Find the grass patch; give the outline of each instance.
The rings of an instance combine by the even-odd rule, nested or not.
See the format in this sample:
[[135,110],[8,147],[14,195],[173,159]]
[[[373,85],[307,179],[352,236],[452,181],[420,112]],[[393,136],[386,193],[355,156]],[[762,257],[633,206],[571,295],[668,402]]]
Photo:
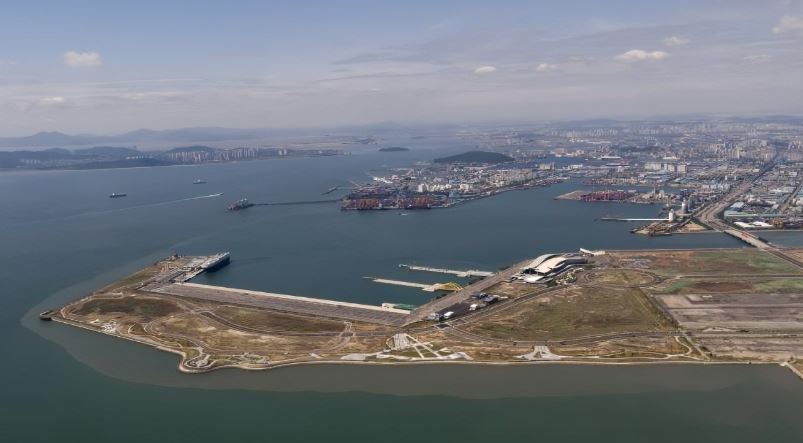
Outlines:
[[317,332],[326,331],[339,332],[344,329],[344,322],[320,318],[314,318],[271,311],[251,309],[234,306],[223,306],[213,311],[219,316],[234,323],[248,327],[264,330],[289,331],[300,332]]
[[158,267],[152,266],[125,277],[105,287],[97,292],[111,292],[128,287],[137,285],[152,277],[158,273]]
[[589,278],[590,280],[596,283],[627,286],[630,285],[643,285],[651,283],[653,280],[652,276],[643,272],[626,269],[603,269],[605,270],[593,271]]
[[687,275],[724,274],[737,276],[741,274],[800,274],[801,270],[790,263],[760,249],[743,249],[708,251],[685,251],[630,254],[623,258],[649,261],[649,268],[654,272],[666,275]]
[[97,315],[122,314],[143,319],[150,319],[167,316],[180,311],[181,310],[174,302],[163,299],[139,296],[129,296],[120,298],[96,298],[90,299],[83,303],[71,312],[74,314],[82,316]]
[[569,288],[569,289],[531,300],[517,307],[515,312],[505,311],[485,319],[468,327],[471,332],[496,338],[516,340],[532,340],[564,338],[612,332],[657,330],[666,328],[670,325],[657,310],[650,299],[639,288]]
[[307,353],[324,346],[332,341],[332,337],[324,336],[285,336],[255,333],[235,330],[213,320],[204,317],[187,315],[167,318],[159,321],[156,325],[151,326],[157,336],[166,335],[191,337],[203,343],[212,350],[218,350],[230,352],[242,352],[246,351],[261,352],[296,352]]
[[782,279],[775,279],[766,281],[756,285],[760,292],[769,293],[803,293],[803,279],[795,278],[786,278]]

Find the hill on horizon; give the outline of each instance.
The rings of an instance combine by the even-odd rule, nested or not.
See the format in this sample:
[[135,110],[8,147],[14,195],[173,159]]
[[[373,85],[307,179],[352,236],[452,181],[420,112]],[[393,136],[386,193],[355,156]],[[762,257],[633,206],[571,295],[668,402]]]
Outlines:
[[446,157],[434,159],[434,163],[480,163],[493,164],[514,161],[513,157],[503,154],[494,152],[482,151],[468,151],[468,152]]

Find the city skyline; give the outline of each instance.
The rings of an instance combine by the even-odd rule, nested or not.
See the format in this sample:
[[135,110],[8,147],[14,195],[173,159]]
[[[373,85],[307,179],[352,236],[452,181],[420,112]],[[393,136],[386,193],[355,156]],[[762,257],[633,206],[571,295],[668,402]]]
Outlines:
[[294,128],[373,124],[378,122],[435,123],[565,120],[605,117],[635,119],[666,115],[725,114],[729,115],[802,114],[798,98],[803,91],[803,1],[676,2],[669,6],[623,1],[603,7],[587,1],[532,4],[518,1],[492,5],[474,2],[407,3],[403,5],[350,2],[346,5],[239,2],[235,9],[204,2],[160,4],[149,2],[125,5],[92,2],[64,5],[54,2],[11,2],[0,21],[0,136],[20,136],[42,131],[111,134],[142,128],[160,129],[201,126]]

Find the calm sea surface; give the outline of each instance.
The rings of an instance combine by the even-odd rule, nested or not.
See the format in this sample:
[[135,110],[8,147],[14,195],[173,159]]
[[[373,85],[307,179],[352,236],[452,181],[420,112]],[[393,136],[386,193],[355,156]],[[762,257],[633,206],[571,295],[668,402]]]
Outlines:
[[[425,292],[371,283],[365,275],[429,282],[444,281],[441,275],[413,274],[398,268],[400,263],[492,270],[544,252],[594,248],[662,248],[741,247],[735,240],[714,233],[652,238],[629,234],[629,224],[594,221],[603,216],[652,217],[659,207],[555,201],[554,197],[577,187],[571,184],[510,193],[445,210],[359,213],[339,211],[336,204],[255,207],[235,214],[224,211],[229,202],[245,196],[256,202],[319,200],[326,189],[368,179],[371,172],[466,150],[456,142],[434,150],[424,141],[403,140],[392,143],[412,147],[409,153],[363,153],[350,156],[143,169],[1,173],[0,183],[0,442],[59,441],[335,441],[485,440],[492,441],[802,441],[803,435],[803,383],[781,367],[752,365],[572,366],[563,365],[503,366],[434,365],[379,367],[323,365],[255,372],[228,370],[202,375],[182,375],[176,370],[176,357],[139,345],[36,319],[37,312],[60,305],[173,252],[196,255],[225,250],[232,251],[233,264],[199,282],[376,304],[388,301],[422,304],[431,296]],[[108,199],[110,192],[128,192],[126,199]],[[205,179],[207,184],[192,185],[194,179]],[[201,197],[223,192],[223,197]]]

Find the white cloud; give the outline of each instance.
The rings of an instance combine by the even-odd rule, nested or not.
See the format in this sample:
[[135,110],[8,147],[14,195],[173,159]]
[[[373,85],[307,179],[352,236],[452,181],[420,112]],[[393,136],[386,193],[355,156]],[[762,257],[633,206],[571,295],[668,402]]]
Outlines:
[[755,64],[768,62],[772,60],[772,56],[765,54],[757,54],[753,55],[749,55],[742,58],[746,62]]
[[62,104],[65,102],[65,98],[61,96],[54,96],[50,97],[46,97],[41,99],[40,102],[45,105],[57,105]]
[[474,73],[480,75],[490,74],[496,72],[497,68],[493,66],[487,65],[488,66],[483,66],[479,67],[474,70]]
[[671,36],[664,39],[663,42],[665,46],[673,47],[677,46],[681,46],[685,45],[689,43],[689,39],[685,37],[679,36]]
[[12,66],[17,64],[17,62],[13,60],[4,60],[0,59],[0,66]]
[[122,99],[128,100],[139,101],[148,98],[148,94],[140,92],[136,92],[132,93],[127,92],[125,93],[121,93],[118,97]]
[[773,28],[773,33],[777,34],[781,34],[795,31],[800,32],[803,36],[803,17],[797,17],[789,15],[784,15],[780,20],[779,24]]
[[615,60],[623,62],[629,62],[652,61],[663,60],[669,56],[668,52],[660,51],[647,51],[639,49],[633,49],[616,56]]
[[96,52],[84,52],[68,51],[63,55],[64,62],[67,66],[76,68],[87,67],[101,67],[103,63],[101,56]]
[[537,73],[538,72],[547,72],[556,70],[559,67],[555,64],[545,63],[540,63],[536,68]]

